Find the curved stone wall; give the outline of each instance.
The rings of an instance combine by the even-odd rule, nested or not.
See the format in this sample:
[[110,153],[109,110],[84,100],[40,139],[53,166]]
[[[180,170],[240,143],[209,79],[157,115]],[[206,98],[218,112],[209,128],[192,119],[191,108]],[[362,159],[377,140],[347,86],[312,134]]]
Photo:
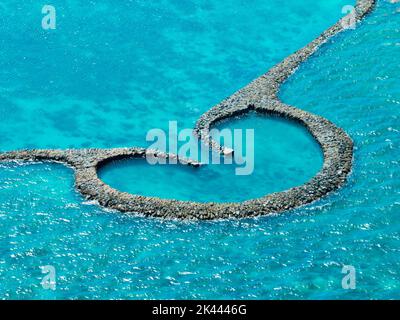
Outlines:
[[[277,97],[280,86],[291,74],[325,42],[331,37],[344,30],[343,23],[347,16],[324,32],[316,39],[274,67],[268,72],[202,115],[195,126],[194,132],[212,148],[222,153],[226,150],[210,138],[209,133],[210,127],[225,119],[252,111],[267,114],[274,114],[297,121],[306,127],[322,147],[325,162],[320,172],[304,185],[281,192],[270,194],[260,198],[239,203],[198,203],[163,199],[134,195],[115,190],[100,180],[97,174],[98,168],[108,162],[124,158],[143,158],[148,157],[179,158],[175,155],[162,153],[155,150],[148,150],[140,148],[50,150],[30,150],[14,151],[0,154],[0,161],[50,161],[63,163],[73,168],[75,172],[75,186],[87,199],[95,200],[102,206],[124,212],[147,216],[176,219],[214,219],[251,217],[286,211],[315,201],[342,186],[351,170],[353,155],[353,143],[349,136],[342,130],[326,119],[283,103]],[[373,7],[377,0],[358,0],[356,7],[356,20],[360,21]],[[179,159],[181,165],[201,166],[198,162],[187,159]]]

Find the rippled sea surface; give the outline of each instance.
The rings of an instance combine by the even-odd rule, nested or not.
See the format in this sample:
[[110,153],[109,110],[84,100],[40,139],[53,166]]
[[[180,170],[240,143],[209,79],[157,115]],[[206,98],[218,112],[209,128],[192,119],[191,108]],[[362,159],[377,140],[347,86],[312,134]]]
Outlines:
[[[277,217],[211,222],[174,222],[121,215],[108,212],[84,200],[74,189],[72,169],[56,164],[0,164],[0,298],[28,298],[73,299],[73,298],[399,298],[399,95],[398,87],[400,6],[380,0],[378,8],[355,30],[347,31],[327,43],[282,88],[281,97],[286,102],[319,114],[342,126],[356,142],[354,170],[348,184],[336,193],[313,204]],[[41,31],[41,6],[35,0],[16,4],[10,0],[0,3],[0,151],[23,148],[146,146],[145,137],[148,128],[166,128],[169,120],[177,120],[182,127],[192,128],[199,115],[297,49],[306,44],[341,16],[341,9],[349,1],[132,1],[115,4],[113,1],[54,1],[58,14],[58,25],[54,32]],[[228,192],[230,199],[258,196],[257,191],[281,189],[305,181],[318,170],[321,161],[318,149],[301,129],[272,119],[249,118],[225,124],[226,126],[256,127],[256,139],[264,139],[265,152],[277,157],[279,163],[257,163],[255,179],[239,182],[224,168],[209,169],[221,174],[222,189],[231,183],[254,188],[241,191],[207,192],[206,199],[224,201],[222,197]],[[342,265],[353,265],[357,271],[357,290],[342,290]],[[40,266],[51,265],[56,268],[57,290],[43,290]],[[124,172],[133,175],[137,167],[129,163],[109,168],[110,179]],[[164,185],[168,173],[153,176],[147,167],[142,175]],[[296,145],[303,153],[284,162],[284,153]],[[158,186],[154,191],[149,184],[140,188],[161,195],[165,188]],[[269,138],[257,138],[257,131],[272,130]],[[274,144],[274,135],[286,132],[285,138]],[[195,197],[184,188],[177,197]],[[268,181],[257,177],[257,171],[268,175]]]

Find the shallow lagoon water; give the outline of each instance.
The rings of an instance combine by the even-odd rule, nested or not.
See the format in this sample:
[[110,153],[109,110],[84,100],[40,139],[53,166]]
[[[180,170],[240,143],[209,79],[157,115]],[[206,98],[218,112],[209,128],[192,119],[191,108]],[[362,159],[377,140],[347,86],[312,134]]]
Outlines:
[[[219,125],[217,129],[243,130],[241,134],[243,143],[242,150],[237,150],[237,159],[243,163],[223,164],[225,160],[222,156],[218,165],[213,162],[212,153],[197,157],[211,162],[199,168],[187,167],[179,165],[150,165],[143,159],[116,161],[108,164],[99,170],[99,175],[102,180],[114,188],[122,191],[140,195],[199,202],[238,202],[261,197],[270,193],[286,190],[294,186],[300,185],[313,177],[322,166],[323,158],[319,145],[305,128],[292,121],[288,121],[278,117],[261,116],[251,113],[242,118],[238,118]],[[254,141],[246,141],[245,130],[254,130]],[[241,168],[242,176],[236,171]]]
[[[320,52],[300,69],[282,90],[283,101],[326,117],[346,129],[357,143],[354,171],[347,186],[324,200],[280,216],[234,221],[187,223],[130,217],[104,210],[84,201],[74,190],[71,170],[60,165],[41,164],[35,165],[6,164],[0,166],[0,285],[2,298],[301,298],[399,298],[399,225],[397,219],[400,210],[399,195],[398,93],[395,89],[398,66],[398,26],[400,15],[395,13],[397,6],[381,2],[379,7],[357,30],[344,33],[328,43]],[[116,75],[131,77],[132,72],[126,64],[121,72],[111,60],[104,71],[78,59],[75,66],[56,54],[50,54],[50,65],[66,71],[51,80],[58,85],[41,85],[37,79],[48,79],[53,73],[21,59],[12,59],[12,55],[23,52],[28,56],[29,50],[3,50],[0,54],[0,63],[5,71],[1,75],[2,150],[26,147],[119,146],[143,144],[144,132],[158,124],[166,126],[171,117],[167,101],[175,101],[174,118],[183,117],[189,128],[201,112],[270,67],[292,51],[305,44],[326,27],[340,16],[341,1],[310,1],[310,7],[287,2],[284,8],[291,9],[289,17],[279,19],[281,2],[269,1],[271,17],[259,16],[260,11],[248,6],[249,16],[265,20],[265,27],[280,25],[271,35],[268,52],[259,44],[260,20],[238,17],[232,25],[234,38],[226,38],[224,29],[207,38],[205,32],[198,37],[197,50],[212,47],[202,45],[203,41],[220,45],[216,39],[226,39],[231,45],[232,63],[216,49],[204,54],[201,60],[195,52],[192,61],[201,61],[195,69],[177,74],[162,71],[157,81],[170,84],[173,78],[180,84],[155,93],[153,85],[145,86],[144,99],[130,97],[125,83]],[[8,25],[1,29],[9,38],[0,37],[3,44],[24,49],[47,36],[39,30],[32,42],[12,31],[26,29],[34,19],[30,12],[22,24]],[[353,264],[357,270],[357,289],[349,292],[341,288],[342,264]],[[42,265],[54,265],[57,272],[57,291],[44,290],[40,285]],[[127,114],[125,107],[137,100],[144,109]],[[84,47],[70,41],[60,40],[59,44],[69,43],[80,58]],[[210,5],[218,12],[235,12],[235,6],[220,8],[214,2]],[[114,56],[98,53],[87,56],[105,61]],[[159,118],[148,112],[154,105],[161,106]],[[87,29],[80,27],[76,37],[84,42]],[[123,115],[127,123],[109,120],[116,113]],[[297,28],[305,12],[309,15],[304,28]],[[26,113],[30,108],[40,123],[34,122]],[[205,76],[199,78],[186,76],[194,70]],[[187,45],[175,44],[183,52],[187,52]],[[156,61],[147,71],[161,68]],[[244,21],[252,26],[242,33]],[[134,129],[131,119],[136,119],[139,130]],[[108,80],[111,71],[115,71],[114,81]],[[180,104],[184,96],[193,102]],[[196,30],[185,38],[192,40]],[[181,7],[180,13],[193,11]],[[214,64],[207,59],[222,59]],[[125,142],[122,132],[130,134]],[[68,130],[74,123],[77,131]],[[21,5],[29,9],[30,1]],[[273,34],[282,42],[274,42]],[[181,89],[185,84],[193,90]],[[60,52],[72,52],[62,47]],[[175,36],[183,33],[177,29]],[[164,7],[180,7],[176,4]]]

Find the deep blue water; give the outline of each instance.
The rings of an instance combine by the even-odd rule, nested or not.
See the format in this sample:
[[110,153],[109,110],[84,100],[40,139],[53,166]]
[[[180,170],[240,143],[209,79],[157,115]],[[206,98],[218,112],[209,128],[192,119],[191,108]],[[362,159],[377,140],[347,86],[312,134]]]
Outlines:
[[[309,298],[399,298],[399,195],[399,97],[397,73],[399,65],[399,6],[381,0],[378,8],[356,30],[343,33],[330,41],[288,81],[280,93],[284,101],[326,117],[348,131],[356,143],[354,171],[347,186],[323,200],[280,216],[236,221],[201,222],[178,222],[132,217],[106,211],[84,200],[74,189],[72,171],[58,164],[0,164],[0,297],[5,298],[167,298]],[[169,120],[177,120],[182,127],[191,128],[200,114],[312,39],[341,16],[341,8],[348,1],[257,1],[253,3],[238,1],[170,1],[159,2],[136,1],[117,4],[107,1],[54,1],[58,14],[57,31],[40,30],[40,7],[35,0],[16,4],[5,0],[1,5],[0,50],[0,150],[36,147],[89,147],[145,146],[145,132],[154,127],[167,128]],[[216,194],[210,188],[199,200],[239,200],[302,183],[318,170],[321,162],[319,150],[305,132],[292,124],[254,117],[224,124],[228,126],[254,127],[267,153],[256,151],[264,161],[256,160],[256,173],[240,182],[226,167],[209,168],[210,172],[221,173],[220,180],[206,182],[220,186]],[[155,189],[141,180],[139,189],[164,195],[169,167],[157,168],[145,166],[139,171],[157,182]],[[342,264],[355,266],[357,273],[357,290],[346,291],[341,288]],[[42,276],[39,266],[54,265],[57,273],[57,290],[44,290],[40,284]],[[138,165],[124,163],[107,169],[103,174],[110,179],[137,172]],[[186,184],[182,186],[181,171],[171,168],[181,187],[174,197],[194,199]],[[284,157],[293,146],[302,153]],[[238,185],[247,188],[236,194],[232,187]],[[206,171],[199,181],[210,180]],[[132,188],[129,182],[121,188]]]

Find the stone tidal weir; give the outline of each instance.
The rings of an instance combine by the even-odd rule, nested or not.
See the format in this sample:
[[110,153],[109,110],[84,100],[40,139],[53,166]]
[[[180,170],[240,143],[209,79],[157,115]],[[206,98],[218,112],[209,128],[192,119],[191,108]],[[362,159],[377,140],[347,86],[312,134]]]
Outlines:
[[[211,109],[201,116],[194,129],[195,134],[211,148],[223,154],[227,151],[209,136],[209,131],[212,126],[224,120],[245,114],[251,111],[263,114],[275,115],[295,121],[306,127],[322,148],[324,159],[323,167],[311,180],[300,186],[281,192],[269,194],[260,198],[237,203],[198,203],[186,201],[168,200],[125,193],[112,188],[99,179],[97,172],[100,167],[114,160],[152,157],[177,158],[176,155],[138,148],[86,149],[54,150],[25,150],[0,153],[0,161],[48,161],[62,163],[74,169],[76,189],[89,200],[94,200],[104,207],[138,215],[172,219],[199,219],[204,220],[234,218],[244,218],[278,213],[310,203],[341,187],[346,181],[347,177],[351,171],[353,158],[353,141],[343,130],[324,118],[283,103],[278,99],[278,91],[283,82],[328,39],[346,29],[346,23],[353,17],[358,23],[375,5],[376,0],[358,0],[355,9],[355,15],[351,14],[343,18],[306,46],[288,57],[269,71]],[[180,164],[198,167],[201,163],[188,159],[179,159]]]

